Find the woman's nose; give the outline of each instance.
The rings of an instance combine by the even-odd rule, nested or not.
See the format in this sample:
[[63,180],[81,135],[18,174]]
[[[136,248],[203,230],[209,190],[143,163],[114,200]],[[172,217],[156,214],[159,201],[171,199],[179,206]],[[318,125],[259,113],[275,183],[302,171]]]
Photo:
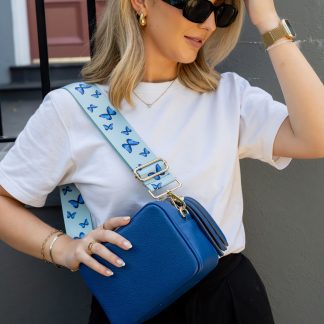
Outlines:
[[208,18],[202,23],[200,24],[201,28],[208,29],[208,31],[214,32],[216,29],[215,14],[213,11]]

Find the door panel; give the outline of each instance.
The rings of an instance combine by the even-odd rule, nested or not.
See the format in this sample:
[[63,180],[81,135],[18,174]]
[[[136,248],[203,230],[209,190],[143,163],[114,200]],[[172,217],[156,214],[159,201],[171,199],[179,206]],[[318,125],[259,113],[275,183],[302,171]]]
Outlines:
[[[48,49],[50,58],[85,57],[89,57],[89,41],[87,19],[87,5],[86,0],[45,0],[46,21],[47,25]],[[35,0],[28,0],[28,7],[29,25],[31,49],[31,53],[32,59],[36,59],[39,57],[38,50],[37,31],[35,7]],[[101,12],[104,8],[105,0],[96,0],[97,16],[100,16]]]

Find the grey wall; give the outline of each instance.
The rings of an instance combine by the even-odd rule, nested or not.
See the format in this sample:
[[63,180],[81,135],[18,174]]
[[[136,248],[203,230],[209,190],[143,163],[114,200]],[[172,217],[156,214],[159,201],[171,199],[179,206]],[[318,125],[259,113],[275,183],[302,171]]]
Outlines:
[[1,43],[0,58],[0,83],[9,83],[10,79],[8,67],[15,64],[14,50],[13,39],[12,21],[11,10],[11,6],[10,1],[0,1],[0,39]]
[[[275,318],[276,324],[324,324],[324,263],[323,259],[324,237],[322,230],[324,226],[323,172],[324,160],[293,160],[287,169],[279,171],[259,161],[246,159],[241,161],[245,211],[244,219],[247,236],[246,254],[253,262],[265,283],[269,295]],[[89,310],[89,295],[77,273],[73,274],[68,271],[45,265],[40,261],[14,251],[0,243],[1,260],[0,265],[0,323],[14,324],[23,322],[37,324],[66,323],[86,323]],[[276,2],[280,16],[289,18],[294,26],[301,41],[301,50],[324,81],[324,2],[319,0],[304,1],[296,0]],[[219,67],[223,71],[236,71],[253,84],[261,87],[268,91],[278,100],[282,100],[282,95],[267,54],[261,45],[259,36],[247,19],[239,45],[227,61]],[[58,228],[62,227],[60,220],[61,214],[59,209],[50,207],[40,210],[34,210],[44,219]],[[296,75],[302,77],[296,66]],[[5,4],[0,1],[0,10]]]
[[[82,324],[87,324],[90,311],[90,295],[78,273],[73,273],[66,269],[57,269],[51,264],[46,264],[42,261],[16,251],[0,242],[0,254],[1,258],[0,267],[0,324],[18,324],[22,323],[31,324],[71,324],[75,323]],[[64,229],[60,208],[49,206],[41,209],[32,208],[31,212],[37,215],[46,222],[59,229]]]
[[[286,169],[279,171],[257,160],[245,159],[241,161],[242,181],[245,208],[244,219],[247,237],[246,254],[250,257],[265,283],[269,295],[276,324],[317,324],[324,323],[324,263],[323,259],[324,249],[324,220],[323,177],[324,163],[323,159],[313,160],[293,160]],[[301,51],[324,82],[324,2],[319,0],[303,1],[290,1],[276,1],[279,16],[289,18],[297,33],[297,37],[300,41]],[[283,97],[268,55],[264,50],[257,32],[247,19],[239,45],[229,59],[219,68],[223,71],[235,71],[246,78],[254,85],[261,87],[271,93],[275,99],[282,101]],[[296,66],[296,78],[303,76]]]

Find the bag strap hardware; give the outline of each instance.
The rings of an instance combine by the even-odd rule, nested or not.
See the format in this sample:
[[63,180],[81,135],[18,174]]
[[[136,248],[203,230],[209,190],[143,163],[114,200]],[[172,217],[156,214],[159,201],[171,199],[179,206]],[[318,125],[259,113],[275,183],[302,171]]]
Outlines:
[[171,202],[174,207],[180,212],[181,216],[185,219],[187,219],[186,217],[189,212],[187,209],[187,206],[185,202],[184,201],[184,197],[179,196],[168,190],[167,195]]
[[[168,162],[161,158],[157,158],[145,164],[141,165],[137,167],[133,170],[134,173],[136,178],[141,181],[145,182],[154,178],[165,173],[165,172],[169,170],[169,167]],[[153,172],[149,173],[150,175],[144,178],[140,175],[138,171],[142,170],[151,165],[156,163],[159,162],[163,162],[165,168],[157,172]]]
[[173,188],[169,189],[166,191],[158,195],[154,195],[153,191],[152,190],[148,190],[148,191],[153,198],[156,199],[163,200],[167,198],[169,193],[171,193],[182,186],[182,184],[176,179],[174,179],[171,183],[175,182],[178,184]]

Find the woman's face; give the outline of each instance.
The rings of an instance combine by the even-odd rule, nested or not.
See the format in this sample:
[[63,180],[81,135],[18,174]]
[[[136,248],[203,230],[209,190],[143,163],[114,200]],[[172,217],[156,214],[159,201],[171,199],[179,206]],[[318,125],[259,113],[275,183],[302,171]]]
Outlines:
[[[195,60],[199,50],[216,29],[214,13],[211,14],[206,21],[200,24],[192,22],[183,17],[182,10],[174,7],[161,0],[149,0],[144,2],[146,3],[146,16],[147,24],[143,29],[143,33],[145,49],[149,61],[161,60],[161,64],[163,60],[175,63],[179,62],[184,63],[191,63]],[[200,39],[201,43],[188,39],[190,37]]]

